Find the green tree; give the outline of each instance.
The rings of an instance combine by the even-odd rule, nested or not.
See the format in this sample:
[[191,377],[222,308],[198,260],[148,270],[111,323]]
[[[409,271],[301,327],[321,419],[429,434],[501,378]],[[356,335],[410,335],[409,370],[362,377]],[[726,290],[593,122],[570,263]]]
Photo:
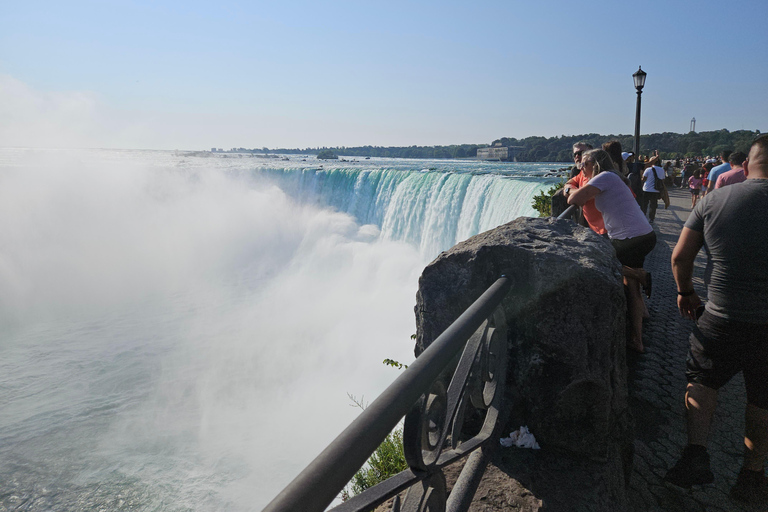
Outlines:
[[539,212],[539,217],[550,217],[552,214],[551,206],[552,197],[559,189],[563,187],[565,179],[561,181],[561,182],[550,187],[546,192],[542,191],[533,197],[532,207]]

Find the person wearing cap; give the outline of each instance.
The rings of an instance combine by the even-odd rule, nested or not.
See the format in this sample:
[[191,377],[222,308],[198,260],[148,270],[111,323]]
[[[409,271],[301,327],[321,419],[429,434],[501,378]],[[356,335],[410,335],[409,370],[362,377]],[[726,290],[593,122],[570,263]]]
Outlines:
[[724,150],[721,154],[721,159],[722,163],[712,168],[710,172],[708,177],[709,185],[705,194],[710,192],[716,188],[716,183],[719,176],[723,173],[731,170],[729,159],[732,151],[728,150]]
[[657,153],[648,162],[649,167],[645,169],[642,178],[643,185],[642,189],[643,191],[641,208],[644,214],[647,212],[648,219],[650,223],[654,223],[657,207],[657,203],[661,196],[660,191],[657,186],[657,180],[663,180],[666,176],[664,169],[656,164],[661,162]]

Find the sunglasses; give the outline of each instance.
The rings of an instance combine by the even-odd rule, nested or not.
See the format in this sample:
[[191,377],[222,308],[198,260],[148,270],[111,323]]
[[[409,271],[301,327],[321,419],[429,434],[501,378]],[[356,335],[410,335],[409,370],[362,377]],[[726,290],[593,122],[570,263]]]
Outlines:
[[583,152],[583,150],[578,150],[580,151],[576,151],[573,153],[573,157],[576,158],[581,156]]

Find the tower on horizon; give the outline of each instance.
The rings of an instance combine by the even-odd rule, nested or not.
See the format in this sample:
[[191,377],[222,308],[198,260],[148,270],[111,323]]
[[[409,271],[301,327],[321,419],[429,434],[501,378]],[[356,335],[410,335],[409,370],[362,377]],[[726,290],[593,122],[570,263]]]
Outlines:
[[691,120],[690,128],[689,132],[695,132],[695,128],[696,120],[694,116]]

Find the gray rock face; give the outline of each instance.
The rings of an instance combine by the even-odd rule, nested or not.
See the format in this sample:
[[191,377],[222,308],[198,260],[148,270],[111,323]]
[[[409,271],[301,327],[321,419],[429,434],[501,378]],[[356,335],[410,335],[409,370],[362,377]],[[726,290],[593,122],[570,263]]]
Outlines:
[[[608,240],[571,222],[548,219],[520,218],[512,222],[466,240],[441,255],[426,267],[420,279],[417,297],[417,355],[423,350],[501,275],[512,278],[514,284],[503,305],[509,327],[510,363],[508,367],[508,387],[513,398],[511,417],[529,427],[547,453],[560,452],[627,469],[631,461],[632,423],[627,400],[625,346],[625,299],[621,278],[621,267]],[[620,503],[624,488],[622,481],[607,484]]]

